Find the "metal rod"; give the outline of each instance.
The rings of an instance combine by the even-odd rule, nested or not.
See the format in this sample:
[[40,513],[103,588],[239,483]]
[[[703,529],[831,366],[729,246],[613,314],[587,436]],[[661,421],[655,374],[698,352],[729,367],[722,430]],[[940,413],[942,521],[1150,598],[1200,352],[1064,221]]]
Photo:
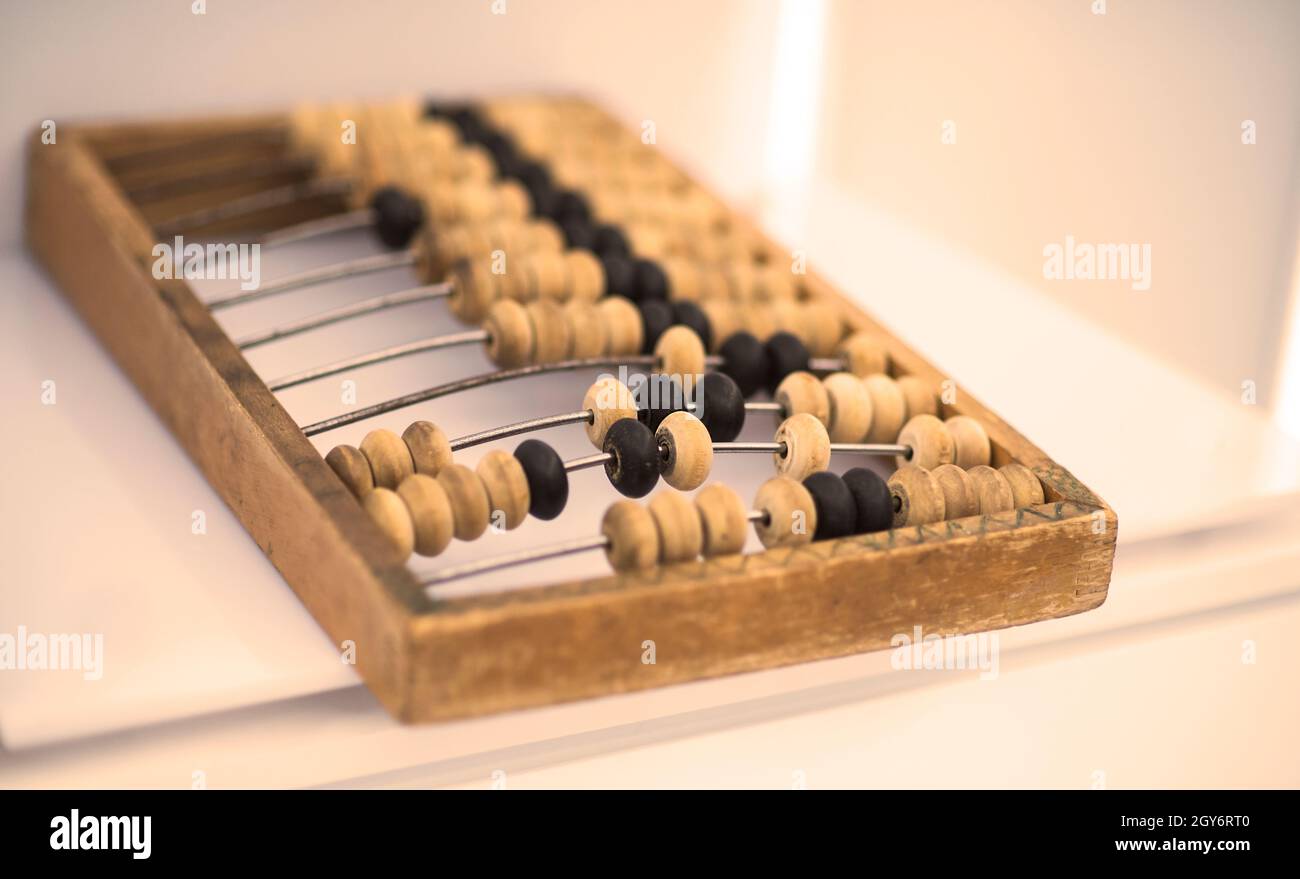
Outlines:
[[761,452],[774,453],[784,455],[786,451],[786,444],[774,442],[728,442],[726,443],[713,443],[713,449],[714,453],[740,453]]
[[769,515],[768,511],[762,510],[750,510],[747,515],[747,521],[751,523],[761,522],[765,524],[769,521]]
[[613,458],[613,453],[602,452],[580,458],[573,459],[564,463],[564,468],[566,472],[572,472],[602,465]]
[[461,579],[479,574],[534,562],[546,560],[606,547],[609,543],[609,537],[601,536],[579,538],[545,547],[521,551],[493,558],[474,561],[446,568],[426,577],[421,583],[427,590],[456,579]]
[[537,364],[473,376],[408,394],[352,412],[336,416],[304,427],[302,432],[309,437],[430,400],[514,379],[566,371],[573,371],[591,368],[615,368],[620,365],[639,366],[650,365],[655,359],[653,354],[586,358],[543,364]]
[[[829,443],[829,450],[834,453],[843,453],[873,455],[895,455],[910,458],[912,451],[911,446],[891,444],[836,443]],[[713,444],[713,452],[718,453],[744,453],[759,452],[779,454],[783,456],[786,454],[786,444],[777,442],[730,442]]]
[[289,174],[305,177],[311,173],[314,163],[307,158],[275,158],[252,164],[242,163],[235,167],[230,167],[143,184],[127,189],[125,193],[132,202],[145,203],[231,183],[245,183],[261,178]]
[[237,146],[247,143],[273,145],[283,145],[287,139],[287,128],[258,128],[199,137],[164,146],[139,151],[108,159],[104,164],[116,174],[134,167],[155,166],[176,158],[187,161],[206,154],[220,151],[232,145]]
[[356,317],[410,304],[436,300],[450,295],[453,286],[449,281],[437,284],[426,285],[362,300],[302,318],[238,340],[238,347],[245,350],[273,341],[279,340]]
[[474,343],[484,343],[490,338],[487,331],[479,329],[418,340],[335,362],[280,378],[268,383],[270,391],[279,391],[305,383],[334,375],[352,369],[380,363],[419,353]]
[[205,302],[209,309],[214,310],[259,300],[306,287],[341,279],[366,275],[415,264],[417,257],[413,249],[388,253],[383,253],[332,264],[279,278],[252,290],[236,290],[216,297]]
[[[745,411],[764,412],[772,412],[780,414],[784,414],[784,408],[781,404],[774,402],[745,402],[744,407]],[[692,404],[691,409],[696,408],[696,404]]]
[[377,212],[370,208],[363,208],[300,223],[269,232],[258,241],[264,249],[302,241],[330,234],[374,226],[377,221]]
[[841,371],[846,368],[846,364],[844,360],[840,358],[810,358],[808,362],[808,370],[812,372],[825,372],[829,373]]
[[450,449],[454,451],[521,434],[551,427],[576,423],[593,423],[593,414],[591,409],[533,419],[479,432],[455,439],[450,442]]
[[153,225],[155,234],[164,237],[175,234],[189,228],[237,218],[316,197],[337,196],[348,194],[353,185],[350,180],[343,178],[318,178],[269,189],[228,201],[215,206],[188,212],[168,218]]

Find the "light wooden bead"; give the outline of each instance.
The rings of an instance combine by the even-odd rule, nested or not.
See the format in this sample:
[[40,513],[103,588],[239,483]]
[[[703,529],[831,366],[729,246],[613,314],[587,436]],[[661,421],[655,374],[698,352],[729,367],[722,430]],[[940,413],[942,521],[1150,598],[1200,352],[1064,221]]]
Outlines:
[[437,480],[446,493],[452,509],[455,523],[454,532],[456,538],[462,540],[474,540],[483,534],[489,524],[490,504],[486,487],[483,482],[475,472],[464,465],[452,464],[438,473]]
[[703,375],[705,368],[705,348],[698,335],[689,327],[680,324],[671,326],[661,335],[655,346],[654,352],[657,358],[659,372],[665,375],[682,377],[683,382],[688,379],[694,383],[694,377]]
[[453,455],[449,440],[444,432],[430,421],[417,421],[408,426],[402,434],[402,439],[407,447],[413,463],[415,472],[435,477],[440,470],[452,462]]
[[659,492],[649,501],[648,508],[655,522],[659,540],[659,561],[666,564],[694,560],[700,555],[703,545],[703,537],[700,517],[690,500],[678,492]]
[[981,465],[988,465],[991,460],[991,446],[989,438],[981,423],[970,416],[953,416],[944,421],[954,439],[955,446],[954,463],[965,469]]
[[575,298],[563,306],[572,342],[572,357],[582,359],[601,356],[607,353],[607,329],[596,304]]
[[775,442],[785,444],[785,453],[774,453],[773,458],[778,473],[793,480],[800,481],[813,473],[827,470],[830,457],[830,440],[824,424],[810,413],[800,413],[785,419],[776,431]]
[[846,371],[863,377],[888,371],[889,361],[887,352],[874,335],[859,331],[842,341],[836,354],[844,361]]
[[780,266],[764,266],[759,268],[754,279],[754,285],[753,294],[755,298],[766,301],[781,300],[793,301],[797,294],[797,284],[788,264]]
[[994,454],[983,425],[968,415],[955,415],[945,422],[957,446],[957,450],[953,457],[953,463],[962,468],[967,469],[991,462]]
[[499,367],[505,369],[523,366],[532,362],[535,345],[532,321],[526,308],[518,302],[508,299],[500,299],[492,305],[482,327],[489,335],[486,351],[490,359]]
[[417,473],[402,481],[396,491],[406,505],[413,527],[415,552],[423,556],[435,556],[444,551],[451,541],[454,531],[454,515],[450,501],[444,489],[436,479],[428,475]]
[[[689,260],[681,259],[671,259],[662,262],[664,271],[668,278],[671,298],[675,300],[697,301],[701,299],[700,269],[697,264]],[[638,249],[638,253],[644,252]]]
[[597,381],[589,388],[584,396],[582,408],[592,412],[592,421],[586,425],[586,432],[589,439],[597,449],[602,449],[606,433],[614,423],[625,418],[636,418],[638,412],[634,395],[628,387],[616,378],[608,375]]
[[822,383],[828,396],[829,410],[828,432],[832,443],[862,443],[873,421],[873,409],[871,397],[861,378],[849,372],[838,372],[827,376]]
[[740,328],[752,335],[760,341],[766,341],[779,330],[776,314],[764,303],[742,303],[738,309]]
[[362,499],[364,509],[397,549],[403,558],[409,557],[414,550],[415,540],[414,526],[409,512],[405,503],[396,492],[386,488],[377,488]]
[[938,416],[939,412],[939,399],[933,388],[927,381],[915,376],[902,376],[896,380],[906,399],[908,418],[923,414]]
[[909,446],[913,449],[910,457],[896,456],[896,462],[898,466],[911,463],[927,470],[932,470],[944,464],[951,464],[954,459],[954,438],[943,422],[933,415],[922,414],[913,417],[904,425],[897,438],[897,444]]
[[500,526],[507,530],[517,528],[527,516],[531,500],[530,491],[525,472],[518,459],[503,450],[492,450],[480,459],[475,471],[487,491],[490,509],[490,518],[494,524],[500,519]]
[[1006,479],[1011,487],[1015,509],[1044,504],[1045,500],[1042,484],[1030,469],[1021,464],[1012,462],[997,469]]
[[496,202],[493,214],[522,220],[530,215],[532,208],[532,201],[526,189],[516,180],[506,180],[497,184],[493,192]]
[[717,353],[724,342],[741,329],[741,324],[739,311],[734,303],[724,299],[711,299],[701,303],[701,307],[709,321],[712,333],[711,346],[711,353]]
[[782,408],[783,413],[787,416],[803,413],[811,414],[825,425],[829,425],[831,404],[829,394],[822,381],[807,371],[795,371],[786,376],[778,386],[773,398]]
[[531,277],[531,290],[535,298],[563,301],[568,299],[571,291],[566,261],[564,253],[540,252],[529,255],[527,269]]
[[369,460],[361,451],[351,445],[338,445],[325,456],[325,461],[338,476],[351,493],[359,499],[364,497],[374,489],[374,482]]
[[361,442],[360,449],[369,462],[375,486],[394,490],[401,481],[414,472],[414,465],[409,449],[400,437],[388,430],[378,429],[367,434]]
[[945,498],[939,482],[931,472],[915,465],[905,464],[890,477],[888,484],[895,506],[893,527],[914,526],[942,521],[945,516]]
[[748,511],[741,497],[733,490],[721,483],[714,482],[703,489],[694,497],[694,504],[701,523],[703,544],[702,553],[707,558],[740,553],[745,545],[748,528]]
[[598,305],[607,333],[609,353],[613,355],[630,355],[640,353],[644,342],[644,329],[639,311],[630,301],[622,297],[612,296],[601,300]]
[[872,401],[872,423],[866,435],[865,441],[869,443],[894,443],[906,419],[906,400],[901,390],[895,381],[887,375],[877,373],[863,377],[863,383]]
[[707,429],[699,418],[685,411],[676,411],[666,417],[656,431],[656,440],[666,451],[666,457],[661,464],[662,478],[672,487],[682,491],[690,491],[702,485],[710,473],[713,460],[712,440]]
[[979,502],[975,487],[967,471],[953,464],[943,464],[931,472],[939,484],[945,500],[945,519],[949,520],[973,516],[979,514]]
[[[803,304],[793,300],[779,300],[763,306],[769,309],[772,315],[777,331],[789,332],[808,345],[809,331],[807,320],[807,310]],[[750,307],[759,307],[752,304]]]
[[765,548],[800,545],[810,542],[817,526],[816,508],[812,496],[800,482],[779,475],[763,483],[755,496],[755,508],[766,513],[765,518],[755,523],[755,530]]
[[570,284],[570,299],[593,302],[603,296],[605,284],[605,276],[603,266],[597,257],[586,249],[574,249],[563,253]]
[[621,571],[649,568],[657,563],[660,555],[659,536],[653,515],[643,505],[627,500],[622,500],[611,505],[602,519],[601,532],[609,541],[605,549],[607,559],[614,570]]
[[[829,357],[835,354],[844,333],[844,322],[838,309],[829,303],[822,301],[811,301],[800,305],[804,313],[803,320],[806,330],[803,339],[813,357]],[[877,371],[884,372],[887,365],[887,357],[885,364]]]
[[541,364],[558,362],[568,359],[572,356],[573,345],[570,324],[562,306],[558,302],[551,300],[539,300],[528,303],[525,307],[533,326],[534,349],[532,362]]
[[1003,474],[986,465],[977,465],[967,470],[975,489],[981,514],[991,514],[1009,511],[1015,509],[1015,498],[1009,481]]
[[[525,234],[528,252],[536,252],[540,251],[559,252],[564,250],[565,242],[562,232],[551,220],[528,220],[525,225]],[[603,266],[600,274],[603,282]],[[603,288],[597,295],[603,292]]]
[[[501,277],[492,273],[489,259],[476,257],[457,263],[452,272],[452,289],[447,299],[449,308],[455,316],[465,323],[480,324],[487,316],[492,305],[500,298],[499,283]],[[427,283],[435,283],[438,278],[424,278]]]

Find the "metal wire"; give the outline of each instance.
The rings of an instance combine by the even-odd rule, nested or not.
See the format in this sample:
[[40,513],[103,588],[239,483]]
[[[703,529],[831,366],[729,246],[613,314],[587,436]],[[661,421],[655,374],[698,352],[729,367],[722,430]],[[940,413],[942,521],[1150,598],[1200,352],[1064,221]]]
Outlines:
[[161,237],[175,234],[189,228],[241,217],[274,208],[313,198],[345,195],[352,189],[352,182],[344,178],[317,178],[255,193],[228,201],[218,205],[184,213],[163,220],[154,225],[155,234]]
[[371,208],[359,209],[304,222],[274,230],[262,236],[259,241],[263,249],[299,242],[313,238],[335,233],[374,226],[377,222],[377,213]]
[[304,427],[302,432],[309,437],[430,400],[497,383],[532,376],[594,368],[615,368],[620,365],[639,366],[651,365],[656,357],[652,355],[583,358],[546,364],[537,364],[473,376],[419,391],[348,413],[336,416]]
[[593,415],[591,409],[533,419],[479,432],[455,439],[450,442],[450,449],[454,451],[504,438],[551,427],[575,423],[592,423]]
[[211,311],[263,299],[302,288],[345,278],[361,276],[400,267],[414,265],[417,257],[413,249],[388,253],[383,253],[332,264],[278,278],[253,290],[235,290],[204,302]]
[[273,341],[279,340],[356,317],[410,304],[441,299],[451,294],[453,286],[451,282],[426,285],[362,300],[302,318],[236,341],[239,348],[246,350]]
[[136,186],[124,191],[128,198],[135,203],[146,203],[232,183],[246,183],[260,178],[290,174],[301,177],[311,173],[314,163],[305,158],[276,158],[253,164],[243,163],[239,165]]
[[592,455],[574,459],[564,462],[564,468],[566,472],[573,472],[602,465],[614,458],[613,454],[608,452],[601,452]]
[[474,561],[446,568],[424,578],[422,585],[427,590],[454,580],[492,571],[597,549],[602,549],[609,545],[609,538],[602,535],[575,539],[541,548],[525,550],[493,558]]
[[480,329],[428,338],[385,348],[378,351],[338,361],[277,379],[267,384],[269,389],[275,392],[340,373],[348,370],[385,362],[414,354],[474,343],[485,343],[490,337],[488,332]]
[[117,174],[135,167],[153,167],[173,159],[188,161],[223,149],[232,145],[250,144],[283,145],[287,139],[287,130],[283,128],[258,128],[201,137],[150,149],[134,152],[107,160],[104,165]]

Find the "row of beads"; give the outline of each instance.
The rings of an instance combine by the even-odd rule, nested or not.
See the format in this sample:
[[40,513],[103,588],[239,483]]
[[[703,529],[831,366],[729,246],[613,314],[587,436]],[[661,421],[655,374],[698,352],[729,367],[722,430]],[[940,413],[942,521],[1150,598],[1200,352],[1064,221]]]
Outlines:
[[466,541],[478,539],[492,523],[505,531],[519,526],[530,511],[543,518],[554,518],[565,503],[541,492],[534,498],[534,486],[542,490],[553,482],[554,461],[538,461],[497,450],[488,451],[473,470],[452,460],[450,444],[444,433],[429,421],[411,424],[400,437],[387,430],[372,431],[364,438],[359,449],[345,444],[334,448],[325,459],[404,557],[414,552],[427,556],[439,555],[453,538]]
[[967,469],[948,463],[931,469],[904,463],[888,480],[895,507],[894,527],[926,524],[977,515],[1000,513],[1044,503],[1044,494],[1041,482],[1027,467],[1018,463],[1010,463],[996,469],[983,464]]
[[[453,266],[452,275],[456,288],[450,305],[454,313],[465,322],[476,322],[492,302],[500,298],[527,299],[594,299],[604,295],[622,295],[637,301],[660,300],[682,300],[698,302],[729,301],[739,306],[757,302],[793,302],[799,297],[795,276],[781,268],[756,266],[743,260],[709,266],[678,259],[660,264],[648,259],[631,260],[618,257],[597,258],[589,249],[559,250],[552,235],[533,229],[532,238],[521,250],[500,248],[462,260]],[[439,279],[437,257],[431,257],[427,265],[421,262],[422,279],[431,284]],[[425,244],[421,252],[428,254],[430,245]]]

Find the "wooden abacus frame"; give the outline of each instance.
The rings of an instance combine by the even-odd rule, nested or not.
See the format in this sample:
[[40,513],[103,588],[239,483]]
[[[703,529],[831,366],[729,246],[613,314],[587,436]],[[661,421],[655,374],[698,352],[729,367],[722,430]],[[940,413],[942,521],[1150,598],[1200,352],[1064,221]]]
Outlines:
[[[1083,484],[965,391],[941,415],[966,414],[981,420],[992,440],[994,467],[1016,460],[1030,468],[1044,485],[1046,503],[1031,508],[745,555],[473,597],[430,600],[399,556],[183,280],[154,280],[151,220],[252,192],[269,181],[242,181],[141,209],[129,201],[104,164],[113,157],[208,136],[283,128],[287,115],[199,121],[61,126],[52,145],[35,132],[28,155],[27,244],[330,637],[355,642],[359,674],[391,713],[406,723],[448,719],[608,694],[885,648],[897,632],[968,633],[1029,623],[1091,610],[1106,600],[1117,533],[1116,513]],[[852,328],[874,332],[889,351],[896,375],[913,374],[938,385],[944,376],[811,271],[805,283],[811,294],[838,303]],[[283,225],[310,217],[304,205],[290,205],[259,216]],[[257,158],[269,149],[251,141],[234,158]],[[656,642],[657,663],[642,664],[644,640]],[[191,171],[213,170],[213,163],[196,155]],[[200,231],[210,235],[238,229],[216,223]]]

